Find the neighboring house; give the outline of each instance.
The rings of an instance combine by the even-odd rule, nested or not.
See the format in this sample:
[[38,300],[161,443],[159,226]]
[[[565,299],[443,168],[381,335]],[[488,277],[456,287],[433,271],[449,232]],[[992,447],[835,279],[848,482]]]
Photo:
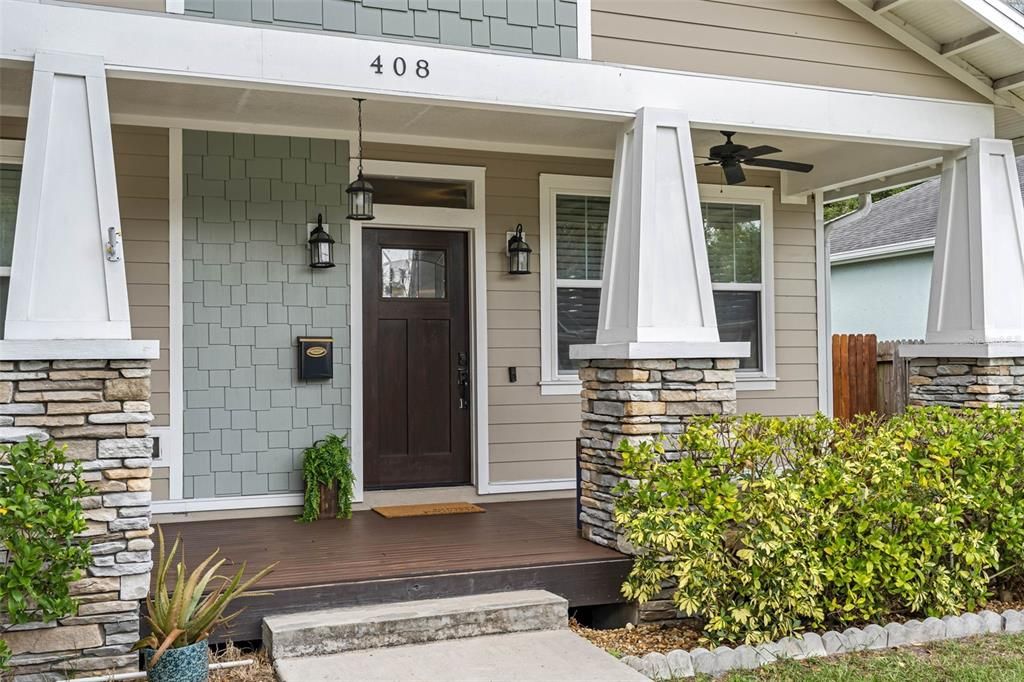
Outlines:
[[[933,178],[891,197],[869,204],[865,208],[830,222],[831,302],[832,332],[847,334],[875,334],[880,340],[924,339],[926,330],[936,225],[938,220],[940,193],[940,178]],[[1017,169],[1024,187],[1024,157],[1017,157]]]
[[[830,410],[829,323],[822,204],[831,199],[932,176],[944,162],[951,195],[998,175],[1008,141],[1024,136],[1024,21],[1002,0],[678,2],[661,0],[106,0],[89,3],[0,0],[0,314],[4,327],[0,374],[0,440],[45,433],[72,446],[128,512],[92,511],[93,533],[121,543],[147,533],[149,521],[210,521],[208,539],[249,543],[255,559],[321,556],[289,545],[312,531],[284,521],[278,536],[265,531],[263,517],[293,514],[302,500],[302,450],[327,433],[345,433],[351,446],[357,508],[412,502],[522,502],[524,509],[560,497],[565,509],[541,530],[572,544],[572,499],[582,478],[586,538],[615,545],[591,520],[608,512],[615,457],[577,469],[582,413],[613,434],[652,434],[692,413],[750,411],[791,416]],[[298,337],[332,338],[328,379],[300,379]],[[296,607],[311,595],[288,597],[289,580],[329,580],[320,573],[360,554],[345,546],[342,559],[275,573],[274,593]],[[521,568],[554,560],[514,533],[493,552]],[[334,242],[332,268],[310,268],[309,234],[320,216]],[[375,220],[358,219],[348,191],[360,170],[376,189]],[[1010,212],[1014,197],[996,192],[983,218],[948,222],[961,237]],[[468,535],[466,555],[442,545],[434,559],[460,563],[495,532],[484,518]],[[528,273],[514,274],[506,251],[519,224],[533,253]],[[559,584],[620,600],[614,570],[599,590],[574,572],[558,572]],[[126,496],[118,454],[145,473]],[[602,390],[582,388],[573,346]],[[126,553],[144,593],[145,551]],[[1004,294],[1016,292],[1017,270],[1003,262]],[[976,305],[991,305],[992,290],[968,283]],[[427,519],[401,546],[440,527]],[[95,574],[129,574],[111,558]],[[942,327],[948,339],[971,325],[959,320]],[[693,364],[675,375],[660,373],[677,359]],[[587,430],[587,444],[606,444],[599,427]],[[414,554],[404,566],[422,570],[429,560]]]

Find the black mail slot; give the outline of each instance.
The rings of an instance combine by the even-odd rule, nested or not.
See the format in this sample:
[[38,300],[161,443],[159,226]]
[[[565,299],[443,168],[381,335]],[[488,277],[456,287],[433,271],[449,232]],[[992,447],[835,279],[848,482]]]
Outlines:
[[299,378],[303,380],[330,379],[333,375],[333,338],[327,337],[298,337],[299,357]]

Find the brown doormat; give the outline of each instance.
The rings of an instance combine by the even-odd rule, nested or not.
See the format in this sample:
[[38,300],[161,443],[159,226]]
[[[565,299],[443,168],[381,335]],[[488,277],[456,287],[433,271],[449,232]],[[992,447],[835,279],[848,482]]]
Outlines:
[[448,502],[446,503],[424,504],[417,504],[375,507],[372,509],[385,518],[393,518],[471,513],[482,513],[486,511],[481,507],[470,503],[460,502]]

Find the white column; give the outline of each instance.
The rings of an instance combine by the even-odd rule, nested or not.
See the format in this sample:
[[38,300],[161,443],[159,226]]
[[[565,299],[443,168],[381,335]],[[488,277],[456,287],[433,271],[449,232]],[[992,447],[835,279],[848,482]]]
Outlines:
[[35,57],[6,323],[6,340],[95,339],[131,339],[125,271],[120,241],[120,223],[104,66],[101,57],[69,54],[39,53]]
[[974,139],[965,155],[951,156],[945,160],[943,167],[926,340],[925,346],[910,346],[905,349],[915,356],[944,357],[999,357],[1024,356],[1024,207],[1012,144],[1009,140]]
[[643,107],[623,130],[617,146],[613,176],[611,208],[604,257],[603,284],[596,344],[572,347],[572,357],[580,359],[615,358],[628,359],[746,357],[749,353],[749,343],[724,343],[719,341],[688,116],[683,112]]

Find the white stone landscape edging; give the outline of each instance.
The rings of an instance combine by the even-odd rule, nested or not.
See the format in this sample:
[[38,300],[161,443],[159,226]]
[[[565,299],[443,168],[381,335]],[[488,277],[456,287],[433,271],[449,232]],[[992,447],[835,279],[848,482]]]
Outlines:
[[993,633],[1024,633],[1024,612],[1010,609],[998,614],[989,610],[957,616],[946,616],[941,619],[930,617],[923,621],[911,620],[904,623],[890,623],[884,627],[872,624],[862,628],[850,628],[841,633],[830,631],[823,634],[807,633],[797,637],[787,637],[776,642],[735,647],[721,646],[711,651],[698,647],[690,651],[674,650],[667,654],[649,653],[642,657],[626,656],[621,661],[653,680],[667,680],[694,676],[698,674],[719,675],[732,670],[753,669],[782,660],[797,660],[870,650],[876,650]]

